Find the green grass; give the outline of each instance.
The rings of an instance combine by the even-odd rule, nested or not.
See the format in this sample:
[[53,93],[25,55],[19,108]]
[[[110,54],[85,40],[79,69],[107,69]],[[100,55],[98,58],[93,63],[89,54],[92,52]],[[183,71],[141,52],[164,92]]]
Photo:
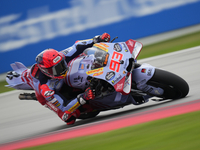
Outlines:
[[14,90],[15,89],[6,87],[4,86],[9,84],[5,81],[1,81],[0,84],[0,93],[2,93]]
[[194,112],[177,116],[172,117],[154,121],[129,127],[116,130],[104,133],[72,139],[67,140],[49,144],[30,148],[27,148],[27,150],[87,150],[200,150],[200,141],[199,143],[200,136],[200,122],[199,118],[200,114],[200,110],[196,112]]
[[199,46],[200,44],[200,32],[196,32],[196,33],[189,34],[181,37],[176,38],[161,42],[146,46],[144,46],[139,56],[138,55],[138,59],[141,59],[154,56],[163,54],[167,53],[184,49],[192,47]]
[[[141,59],[153,56],[167,53],[184,49],[200,45],[200,32],[196,32],[196,33],[191,34],[176,38],[169,40],[154,44],[146,46],[144,46],[139,56],[138,55],[138,59]],[[5,81],[1,81],[3,82],[0,82],[0,93],[13,90],[12,88],[8,88],[3,86],[7,84]]]

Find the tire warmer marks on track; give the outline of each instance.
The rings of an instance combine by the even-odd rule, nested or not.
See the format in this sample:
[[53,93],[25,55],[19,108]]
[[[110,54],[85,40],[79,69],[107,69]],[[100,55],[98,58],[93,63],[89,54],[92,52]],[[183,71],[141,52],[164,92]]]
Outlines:
[[[75,128],[70,130],[58,132],[46,135],[39,137],[17,142],[4,144],[5,145],[0,145],[0,149],[2,150],[17,149],[31,147],[50,143],[73,138],[90,135],[96,134],[126,127],[138,124],[156,120],[173,116],[191,112],[200,110],[200,100],[196,100],[194,101],[175,105],[161,108],[143,112],[141,113],[126,116],[122,118],[122,117],[108,121],[105,122],[95,123],[91,125],[87,125],[82,127]],[[123,122],[123,124],[120,123]]]

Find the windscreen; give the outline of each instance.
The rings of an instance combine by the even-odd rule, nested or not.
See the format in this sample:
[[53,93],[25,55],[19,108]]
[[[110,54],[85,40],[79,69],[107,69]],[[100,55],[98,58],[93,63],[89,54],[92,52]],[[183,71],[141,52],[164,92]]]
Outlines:
[[93,63],[91,68],[92,70],[94,69],[103,67],[107,65],[108,57],[109,57],[109,53],[105,51],[95,47],[91,47],[93,48],[89,48],[85,50],[84,49],[84,53],[83,51],[84,55],[91,55],[93,54],[95,58],[94,62]]

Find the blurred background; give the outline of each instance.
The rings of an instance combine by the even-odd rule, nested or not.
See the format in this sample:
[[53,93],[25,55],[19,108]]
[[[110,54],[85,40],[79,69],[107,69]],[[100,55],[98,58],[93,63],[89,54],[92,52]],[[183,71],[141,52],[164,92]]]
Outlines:
[[19,61],[23,63],[27,66],[31,66],[35,62],[35,58],[38,53],[47,48],[53,48],[59,51],[73,45],[76,40],[88,39],[106,32],[110,34],[112,38],[119,36],[118,41],[125,41],[129,39],[137,39],[182,28],[200,24],[200,0],[55,0],[9,0],[0,0],[0,74],[4,73],[11,70],[10,64]]
[[[174,48],[178,50],[200,45],[200,0],[0,0],[0,93],[12,88],[5,88],[6,81],[1,82],[1,77],[5,80],[5,73],[13,69],[9,65],[14,62],[21,62],[29,68],[35,61],[35,56],[46,48],[53,48],[60,51],[73,45],[78,40],[88,39],[106,32],[110,34],[112,38],[118,36],[117,42],[126,41],[130,39],[144,39],[151,40],[152,36],[161,35],[166,36],[167,33],[172,32],[174,37],[177,30],[193,27],[199,28],[195,35],[185,37],[180,40],[172,40],[163,44],[150,45],[142,52],[146,52],[145,56],[151,57],[163,48],[163,51],[168,52]],[[200,132],[199,128],[200,124],[199,119],[199,111],[192,116],[176,118],[168,121],[164,120],[158,124],[142,125],[133,130],[120,131],[115,134],[106,136],[110,138],[100,137],[103,141],[99,140],[100,145],[104,145],[107,141],[109,146],[123,146],[138,146],[154,147],[151,149],[199,149],[199,144]],[[2,93],[0,99],[1,99],[0,132],[2,136],[0,136],[0,144],[3,143],[61,130],[69,128],[53,113],[48,110],[41,107],[36,103],[31,101],[27,102],[17,100],[17,96],[21,91],[15,91],[12,93]],[[175,56],[167,63],[166,59],[161,58],[154,61],[147,62],[151,64],[161,62],[157,65],[170,64],[164,67],[168,70],[181,75],[190,85],[191,90],[188,97],[179,101],[175,101],[170,103],[156,104],[153,100],[146,105],[135,108],[131,106],[126,109],[116,110],[116,112],[111,111],[107,112],[95,120],[79,120],[77,127],[85,124],[113,118],[123,115],[134,114],[134,115],[146,113],[145,111],[172,105],[193,101],[199,99],[199,71],[196,66],[199,64],[199,54],[194,53],[196,57],[189,56],[186,60],[180,59]],[[82,145],[81,142],[66,142],[69,147],[80,146],[81,150],[85,145],[85,140]],[[92,140],[86,143],[87,144],[94,144],[94,149],[97,147],[104,149],[99,146],[96,138],[92,137]],[[184,70],[186,66],[181,63],[189,65],[187,71]],[[125,139],[129,139],[130,143],[124,143]],[[161,37],[157,36],[156,41]],[[173,44],[179,41],[177,45]],[[147,53],[151,51],[152,55]],[[194,61],[189,61],[194,58]]]

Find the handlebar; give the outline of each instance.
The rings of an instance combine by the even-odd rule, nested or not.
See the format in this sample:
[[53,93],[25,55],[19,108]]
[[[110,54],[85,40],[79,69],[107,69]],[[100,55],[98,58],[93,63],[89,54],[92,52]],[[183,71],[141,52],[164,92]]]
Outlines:
[[112,43],[115,39],[119,38],[117,36],[113,39],[112,39],[110,43]]

